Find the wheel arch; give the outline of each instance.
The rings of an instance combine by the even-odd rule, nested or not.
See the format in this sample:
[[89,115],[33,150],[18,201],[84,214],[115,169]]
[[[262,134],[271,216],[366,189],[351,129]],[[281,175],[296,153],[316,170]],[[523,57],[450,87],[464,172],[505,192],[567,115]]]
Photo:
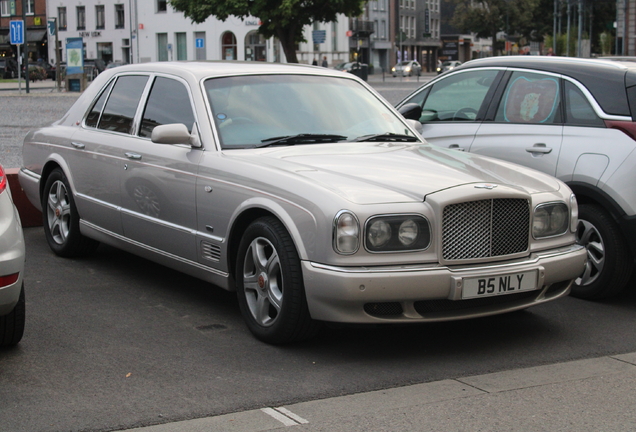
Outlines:
[[40,179],[39,187],[40,201],[43,195],[44,189],[47,179],[52,171],[57,168],[61,169],[68,180],[71,187],[73,194],[75,189],[73,180],[70,174],[70,169],[69,171],[68,166],[62,157],[58,155],[52,155],[48,161],[43,166]]
[[568,185],[572,190],[576,196],[578,204],[596,204],[606,209],[618,223],[622,217],[626,215],[625,211],[621,208],[613,198],[597,187],[583,182],[569,182]]
[[246,202],[238,209],[232,219],[227,240],[228,245],[227,250],[228,270],[233,280],[235,276],[235,270],[239,245],[243,235],[248,226],[254,221],[262,217],[270,216],[275,218],[282,223],[289,234],[300,258],[306,257],[306,250],[301,233],[293,217],[279,204],[268,200],[257,199]]
[[[636,239],[635,223],[627,223],[634,218],[628,216],[626,213],[611,196],[597,187],[583,182],[569,182],[567,183],[576,196],[578,204],[590,204],[597,205],[607,211],[607,212],[617,224],[623,235],[630,240]],[[632,257],[636,259],[636,244],[632,241],[627,241]]]

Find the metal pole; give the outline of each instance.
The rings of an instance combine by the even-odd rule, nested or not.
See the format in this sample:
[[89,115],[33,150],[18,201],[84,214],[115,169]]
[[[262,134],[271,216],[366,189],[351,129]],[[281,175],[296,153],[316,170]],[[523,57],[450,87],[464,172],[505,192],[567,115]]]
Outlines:
[[557,47],[557,16],[558,0],[554,0],[554,4],[553,23],[553,55],[556,55]]
[[23,62],[25,65],[25,88],[27,95],[30,91],[29,86],[29,80],[28,57],[28,38],[26,14],[26,0],[22,0],[22,18],[24,22],[24,52],[23,54],[24,58]]
[[59,33],[57,18],[53,18],[55,25],[55,48],[56,70],[56,81],[57,91],[60,92],[61,90],[61,69],[59,51],[58,47],[59,41],[58,33]]
[[578,34],[577,57],[582,57],[582,38],[583,16],[583,0],[578,0]]
[[567,26],[566,47],[566,56],[568,56],[569,58],[570,52],[570,22],[571,24],[570,18],[571,14],[570,13],[570,0],[567,0]]

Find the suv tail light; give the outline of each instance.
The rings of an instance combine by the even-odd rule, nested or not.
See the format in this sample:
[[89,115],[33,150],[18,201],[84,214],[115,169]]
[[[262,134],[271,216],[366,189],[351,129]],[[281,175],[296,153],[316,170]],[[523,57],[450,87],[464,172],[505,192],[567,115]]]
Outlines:
[[5,172],[1,164],[0,167],[0,193],[4,192],[7,186],[7,178],[5,174]]
[[13,284],[18,280],[19,274],[20,273],[15,273],[13,274],[4,276],[0,276],[0,287],[5,287]]
[[630,137],[632,139],[636,141],[636,122],[626,121],[621,121],[605,120],[606,127],[620,130]]

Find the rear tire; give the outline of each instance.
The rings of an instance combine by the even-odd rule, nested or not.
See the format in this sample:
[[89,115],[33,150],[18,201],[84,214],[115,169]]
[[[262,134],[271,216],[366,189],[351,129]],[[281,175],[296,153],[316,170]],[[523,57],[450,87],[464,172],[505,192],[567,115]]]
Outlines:
[[88,255],[96,249],[99,243],[82,235],[79,226],[80,217],[75,205],[73,195],[67,178],[60,168],[56,168],[50,174],[46,181],[42,197],[43,222],[45,234],[48,244],[55,254],[64,257],[75,257]]
[[579,222],[576,233],[577,242],[587,248],[587,260],[584,272],[575,282],[572,288],[572,295],[579,298],[594,300],[610,297],[620,293],[626,286],[629,281],[632,271],[632,257],[615,221],[607,212],[597,205],[581,204],[579,208]]
[[256,338],[269,344],[282,344],[301,341],[313,337],[320,328],[320,324],[311,319],[307,305],[299,256],[290,235],[280,221],[272,216],[258,219],[248,226],[240,243],[236,268],[236,282],[238,302],[244,319],[249,329]]
[[16,345],[19,343],[23,336],[25,325],[25,318],[26,314],[25,302],[24,285],[22,285],[19,299],[13,310],[8,314],[4,316],[0,316],[0,347],[8,347]]

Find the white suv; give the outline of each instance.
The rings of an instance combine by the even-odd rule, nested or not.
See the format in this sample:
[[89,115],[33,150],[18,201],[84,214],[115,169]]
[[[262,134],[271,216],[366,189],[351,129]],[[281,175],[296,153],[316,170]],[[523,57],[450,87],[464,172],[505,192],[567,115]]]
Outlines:
[[575,193],[579,204],[578,242],[586,246],[588,253],[587,267],[573,288],[572,294],[580,298],[598,299],[617,294],[628,284],[636,254],[636,152],[636,63],[559,57],[514,56],[481,59],[468,62],[426,84],[398,104],[398,109],[407,118],[418,120],[422,123],[422,135],[432,144],[504,159],[548,173],[566,182]]

